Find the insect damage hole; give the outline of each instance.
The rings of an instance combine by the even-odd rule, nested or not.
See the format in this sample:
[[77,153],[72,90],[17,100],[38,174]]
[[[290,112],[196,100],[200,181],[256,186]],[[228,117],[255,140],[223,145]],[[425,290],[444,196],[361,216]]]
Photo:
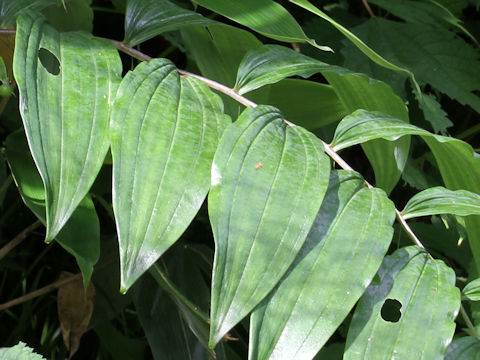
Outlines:
[[397,300],[393,299],[386,299],[381,309],[381,316],[383,320],[394,323],[398,322],[401,316],[401,313],[402,303]]
[[60,62],[58,58],[51,52],[48,50],[44,48],[40,48],[38,52],[38,57],[43,67],[51,74],[56,76],[60,74]]

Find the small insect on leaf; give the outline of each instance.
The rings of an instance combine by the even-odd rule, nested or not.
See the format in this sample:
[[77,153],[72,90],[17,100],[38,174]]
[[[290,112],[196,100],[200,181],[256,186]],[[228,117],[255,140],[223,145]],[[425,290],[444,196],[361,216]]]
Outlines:
[[256,166],[255,165],[255,170],[259,170],[257,169],[263,168],[263,166],[264,166],[262,162],[258,162]]

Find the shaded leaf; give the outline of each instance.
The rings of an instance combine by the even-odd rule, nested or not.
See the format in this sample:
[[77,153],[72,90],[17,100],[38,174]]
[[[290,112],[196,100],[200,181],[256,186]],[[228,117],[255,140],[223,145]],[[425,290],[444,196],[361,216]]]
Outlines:
[[102,347],[106,348],[112,359],[119,360],[133,360],[144,359],[145,353],[146,345],[143,339],[133,339],[126,336],[121,333],[110,323],[103,323],[94,327],[95,332],[99,338]]
[[225,132],[218,147],[212,166],[212,185],[208,201],[209,213],[216,245],[212,292],[210,346],[214,345],[267,295],[285,273],[303,244],[320,206],[328,184],[330,165],[320,141],[312,134],[297,126],[286,126],[279,110],[268,106],[260,106],[256,108],[247,108],[235,122]]
[[94,18],[93,10],[85,0],[69,0],[64,4],[57,3],[57,4],[44,9],[42,12],[46,17],[50,25],[51,25],[61,32],[80,30],[84,30],[90,32],[93,30],[93,16]]
[[28,347],[25,343],[19,342],[18,344],[12,347],[8,348],[0,348],[0,360],[45,360],[41,355],[34,353],[32,348]]
[[167,0],[128,0],[125,15],[125,37],[124,42],[132,46],[134,46],[163,33],[169,31],[178,30],[186,26],[197,25],[206,25],[213,24],[216,22],[207,18],[199,14],[181,7]]
[[403,217],[406,219],[422,216],[426,216],[438,214],[451,214],[461,216],[466,216],[474,214],[480,215],[480,195],[464,190],[451,191],[442,187],[434,187],[423,191],[417,194],[410,199],[402,212]]
[[32,11],[39,11],[48,6],[56,4],[59,4],[59,0],[0,0],[0,28],[5,29],[15,24],[16,19],[20,14],[25,12],[29,10]]
[[453,341],[448,348],[446,353],[445,360],[480,360],[480,341],[476,338],[472,336],[465,336],[467,337],[458,338]]
[[378,280],[372,282],[357,306],[349,329],[344,359],[384,359],[388,358],[411,359],[443,359],[448,345],[456,328],[454,320],[459,310],[460,304],[459,290],[455,286],[455,272],[439,260],[433,260],[421,249],[415,246],[398,249],[393,255],[386,257],[378,273]]
[[[56,237],[56,241],[66,250],[75,257],[83,276],[84,284],[89,282],[94,266],[99,259],[100,251],[100,226],[98,217],[93,203],[90,197],[86,195],[65,225]],[[46,223],[45,200],[45,192],[43,184],[34,162],[31,156],[25,136],[22,130],[13,133],[8,136],[5,143],[6,147],[6,155],[16,184],[22,198],[26,205],[44,224]]]
[[[307,38],[307,37],[300,26],[289,12],[281,5],[271,0],[244,0],[240,1],[234,0],[192,0],[196,3],[254,30],[263,35],[279,41],[292,42],[308,42],[315,46],[317,46],[314,40]],[[325,50],[329,50],[325,48],[319,47]]]
[[85,197],[102,165],[109,146],[108,132],[110,109],[112,98],[115,93],[121,70],[121,63],[118,53],[109,41],[96,38],[85,32],[59,33],[46,23],[43,17],[26,13],[21,15],[18,20],[14,61],[14,72],[20,95],[20,109],[30,149],[43,181],[45,189],[47,229],[46,240],[51,241],[59,232],[80,202]]
[[415,96],[424,114],[426,120],[430,122],[434,131],[434,132],[443,134],[445,135],[447,127],[448,128],[454,125],[448,118],[447,114],[441,107],[440,103],[437,101],[436,97],[432,94],[419,94],[415,91]]
[[478,278],[470,282],[463,288],[462,293],[462,299],[473,301],[480,301],[480,278]]
[[[57,302],[57,306],[60,325],[62,332],[63,341],[70,355],[69,358],[73,356],[79,348],[82,335],[86,332],[93,310],[94,305],[95,289],[91,282],[85,289],[81,279],[74,279],[63,285],[58,289]],[[62,272],[60,276],[61,280],[74,275],[67,272]]]
[[207,86],[194,78],[180,78],[173,64],[166,59],[155,59],[147,63],[142,63],[124,77],[118,91],[112,115],[111,132],[113,168],[113,204],[120,248],[121,280],[121,291],[125,292],[182,234],[198,211],[208,191],[210,167],[217,141],[228,121],[222,110],[221,100],[209,90]]
[[313,226],[301,251],[287,274],[273,292],[253,312],[250,323],[250,359],[312,359],[342,322],[365,290],[377,271],[389,246],[393,233],[392,223],[395,217],[395,209],[382,190],[365,188],[363,179],[353,173],[342,172],[331,172],[329,188]]

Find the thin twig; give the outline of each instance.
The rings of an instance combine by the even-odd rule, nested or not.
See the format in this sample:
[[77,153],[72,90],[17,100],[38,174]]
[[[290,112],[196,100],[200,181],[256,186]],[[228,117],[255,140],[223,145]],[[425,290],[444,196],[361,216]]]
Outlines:
[[4,310],[31,300],[35,298],[46,294],[53,291],[71,281],[81,278],[81,274],[80,273],[72,275],[64,279],[58,280],[44,287],[27,294],[23,296],[19,297],[0,305],[0,311]]
[[41,225],[41,222],[37,220],[19,233],[11,240],[1,248],[0,249],[0,261],[12,250],[17,246],[33,231]]
[[375,15],[372,10],[367,0],[362,0],[362,2],[367,11],[372,18],[376,16]]

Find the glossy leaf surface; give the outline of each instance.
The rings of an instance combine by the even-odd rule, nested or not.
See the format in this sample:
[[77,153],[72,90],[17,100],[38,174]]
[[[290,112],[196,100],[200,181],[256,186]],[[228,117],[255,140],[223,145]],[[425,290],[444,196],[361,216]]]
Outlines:
[[468,283],[462,290],[462,298],[467,300],[476,301],[480,301],[480,278],[478,278]]
[[[83,276],[84,284],[88,283],[92,274],[94,265],[97,263],[100,255],[100,226],[98,217],[93,203],[90,197],[86,195],[65,225],[56,237],[56,241],[66,250],[75,257]],[[29,151],[28,145],[23,131],[19,131],[7,137],[6,144],[6,152],[8,161],[15,181],[21,196],[26,205],[40,220],[44,224],[46,223],[45,200],[45,192],[41,178]]]
[[26,13],[19,17],[17,31],[14,60],[14,72],[20,95],[20,109],[30,149],[44,184],[46,200],[47,241],[51,241],[62,228],[80,202],[85,197],[102,165],[109,146],[108,130],[110,110],[121,72],[121,64],[119,56],[112,44],[106,40],[96,38],[85,32],[59,33],[47,24],[44,18]]
[[120,246],[121,280],[121,289],[124,293],[183,233],[199,209],[208,191],[210,167],[217,141],[228,121],[227,117],[223,115],[221,101],[204,84],[193,78],[180,78],[173,64],[166,59],[155,59],[147,63],[142,63],[124,77],[118,91],[112,115],[111,129],[112,133],[113,183],[113,204]]
[[386,257],[378,273],[378,280],[374,280],[358,304],[349,329],[344,360],[359,359],[389,359],[393,358],[426,360],[443,359],[455,329],[455,318],[460,308],[460,292],[455,286],[455,272],[441,261],[431,259],[429,255],[416,246],[398,249],[393,255]]
[[273,292],[253,312],[250,323],[250,359],[312,359],[342,322],[369,284],[380,266],[390,243],[393,233],[392,223],[395,217],[394,206],[382,190],[365,188],[363,179],[354,173],[340,172],[331,172],[329,188],[313,226],[302,249],[287,274]]
[[277,2],[270,0],[244,0],[240,1],[234,0],[192,0],[196,3],[200,5],[254,30],[261,34],[276,40],[288,42],[303,42],[308,41],[316,46],[314,40],[308,39],[300,26],[289,12]]
[[285,273],[303,244],[317,213],[328,185],[330,166],[320,141],[312,134],[297,126],[286,126],[279,110],[268,106],[260,106],[256,108],[247,108],[235,123],[226,130],[221,140],[212,165],[212,186],[209,196],[208,205],[216,246],[212,291],[210,347],[214,345],[267,295]]
[[474,214],[480,215],[480,195],[464,190],[451,191],[442,187],[432,187],[417,194],[410,199],[402,212],[403,217],[407,219],[415,217],[432,215],[437,214],[451,214],[461,216],[466,216]]
[[472,336],[467,336],[456,339],[452,342],[448,348],[445,360],[480,360],[480,341],[476,338]]
[[16,18],[22,13],[29,11],[39,11],[46,7],[59,3],[59,0],[0,0],[0,28],[5,29],[15,24]]
[[216,22],[192,11],[183,8],[167,0],[128,0],[127,3],[125,17],[125,37],[124,42],[132,46],[134,46],[163,33],[169,31],[178,30],[186,26],[197,25],[208,25]]

